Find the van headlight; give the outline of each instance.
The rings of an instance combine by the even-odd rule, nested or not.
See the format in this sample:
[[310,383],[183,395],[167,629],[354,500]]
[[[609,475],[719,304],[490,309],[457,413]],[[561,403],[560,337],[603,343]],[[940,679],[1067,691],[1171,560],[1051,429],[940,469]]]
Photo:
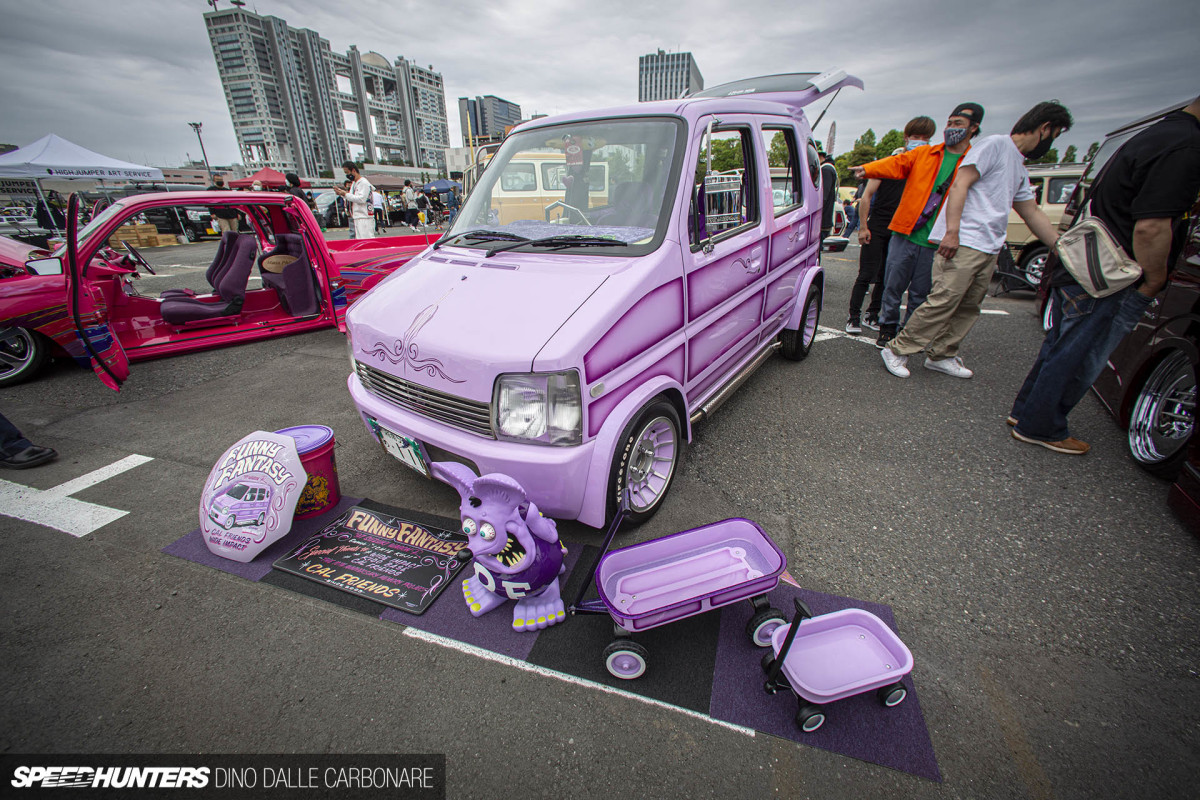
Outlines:
[[578,445],[582,439],[582,408],[579,377],[576,369],[557,373],[511,374],[499,376],[494,390],[493,415],[493,426],[498,438],[533,443],[560,446]]

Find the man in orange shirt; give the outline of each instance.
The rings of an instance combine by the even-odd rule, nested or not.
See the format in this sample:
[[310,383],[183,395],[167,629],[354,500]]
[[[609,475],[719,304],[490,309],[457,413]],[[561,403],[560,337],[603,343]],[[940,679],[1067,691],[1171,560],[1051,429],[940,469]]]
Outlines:
[[876,345],[881,348],[896,335],[900,324],[899,307],[902,296],[908,291],[907,311],[904,322],[923,303],[931,285],[931,269],[937,249],[927,238],[957,170],[958,164],[970,147],[970,140],[979,134],[984,109],[976,103],[961,103],[952,112],[947,123],[944,144],[921,147],[851,169],[857,178],[906,180],[904,191],[889,228],[895,234],[890,241],[884,276],[885,286],[879,320],[880,333]]

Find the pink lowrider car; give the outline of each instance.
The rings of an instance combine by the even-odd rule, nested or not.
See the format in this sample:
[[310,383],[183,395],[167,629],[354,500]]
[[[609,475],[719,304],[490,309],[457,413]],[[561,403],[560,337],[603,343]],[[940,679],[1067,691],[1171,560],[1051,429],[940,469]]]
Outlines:
[[[695,423],[709,414],[776,350],[794,361],[806,357],[815,338],[825,280],[819,261],[820,168],[804,106],[860,80],[839,72],[773,76],[728,84],[682,99],[535,120],[514,130],[491,160],[447,235],[357,302],[346,317],[354,362],[348,389],[368,429],[393,456],[427,477],[430,460],[466,462],[478,474],[500,471],[517,479],[545,514],[601,527],[627,491],[633,521],[646,519],[662,505]],[[553,196],[536,170],[555,170]],[[593,173],[608,176],[603,192],[591,187]]]
[[[360,295],[428,245],[425,237],[417,236],[326,242],[310,210],[287,193],[198,191],[135,195],[109,206],[53,253],[0,236],[0,387],[32,378],[48,356],[70,356],[83,366],[92,366],[107,385],[118,390],[132,362],[343,325],[346,307]],[[111,237],[150,209],[231,206],[242,212],[246,233],[224,233],[216,256],[205,272],[210,290],[196,294],[170,289],[159,296],[143,294],[134,280],[140,271],[155,272],[135,246],[109,247]],[[250,282],[256,274],[262,283]]]

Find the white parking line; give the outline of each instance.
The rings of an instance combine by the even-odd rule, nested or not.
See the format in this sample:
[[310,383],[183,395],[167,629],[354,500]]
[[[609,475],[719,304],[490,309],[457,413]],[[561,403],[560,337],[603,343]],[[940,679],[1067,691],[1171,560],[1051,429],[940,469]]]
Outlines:
[[549,677],[571,684],[623,697],[656,707],[666,709],[734,731],[753,738],[756,733],[753,729],[716,719],[692,710],[578,677],[563,673],[420,630],[409,627],[403,632],[408,636],[491,661],[509,666],[544,677]]
[[62,531],[76,537],[82,537],[128,514],[129,512],[75,499],[69,496],[152,460],[153,458],[135,454],[47,490],[39,490],[0,479],[0,515],[35,523]]

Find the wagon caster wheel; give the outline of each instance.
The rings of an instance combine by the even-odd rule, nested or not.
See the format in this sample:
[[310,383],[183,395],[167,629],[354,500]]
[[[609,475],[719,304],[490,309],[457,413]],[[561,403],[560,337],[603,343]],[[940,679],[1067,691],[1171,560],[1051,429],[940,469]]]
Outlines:
[[624,680],[631,680],[640,677],[645,671],[647,666],[648,650],[639,643],[626,639],[617,639],[609,644],[604,650],[603,655],[608,672],[615,677]]
[[785,614],[774,608],[766,608],[754,614],[746,626],[746,633],[754,644],[759,647],[771,647],[771,636],[775,629],[786,622]]
[[761,664],[764,674],[769,674],[775,662],[775,654],[773,650],[770,650],[764,654],[761,660]]
[[894,707],[900,704],[906,699],[907,693],[906,687],[902,683],[898,682],[881,688],[877,691],[877,697],[882,704],[887,707]]
[[808,703],[802,701],[796,716],[796,723],[801,730],[806,733],[810,733],[815,731],[823,725],[825,721],[825,714],[818,706]]

